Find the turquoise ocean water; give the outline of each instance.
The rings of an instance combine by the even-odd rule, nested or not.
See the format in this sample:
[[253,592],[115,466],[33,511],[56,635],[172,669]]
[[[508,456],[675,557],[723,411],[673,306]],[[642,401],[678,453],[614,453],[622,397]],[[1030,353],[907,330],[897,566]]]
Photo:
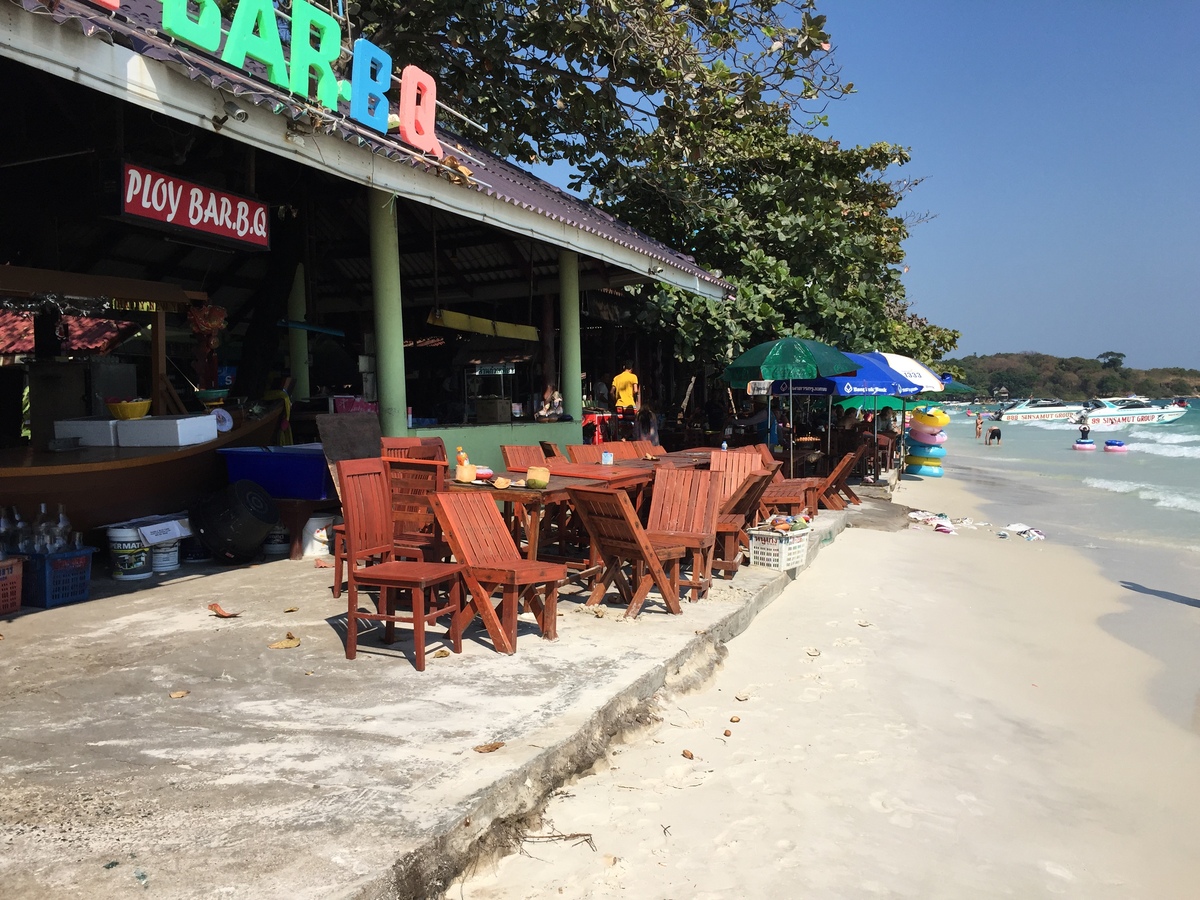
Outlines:
[[[1003,435],[1001,444],[988,446],[974,438],[974,421],[961,409],[950,409],[944,466],[947,478],[959,479],[983,504],[983,513],[994,529],[1019,521],[1045,532],[1047,541],[1071,547],[1101,570],[1121,601],[1120,612],[1098,614],[1097,623],[1113,637],[1157,659],[1161,667],[1148,688],[1149,699],[1171,722],[1200,734],[1200,672],[1196,648],[1200,646],[1200,401],[1193,401],[1188,413],[1172,425],[1134,426],[1090,434],[1099,446],[1112,437],[1127,442],[1127,454],[1073,451],[1079,428],[1072,424],[999,423]],[[1001,599],[1006,591],[1020,588],[1022,572],[1000,564],[995,571],[979,572],[979,585]],[[1068,566],[1051,586],[1065,593],[1079,589]],[[912,505],[901,485],[894,500]],[[935,510],[956,517],[961,511]]]

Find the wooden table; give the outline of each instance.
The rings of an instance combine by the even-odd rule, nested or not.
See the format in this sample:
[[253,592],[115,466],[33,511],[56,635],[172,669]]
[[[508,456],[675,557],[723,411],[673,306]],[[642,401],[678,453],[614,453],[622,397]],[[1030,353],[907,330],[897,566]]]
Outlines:
[[[602,483],[607,487],[629,490],[635,509],[641,509],[647,486],[652,482],[654,463],[642,460],[621,460],[619,464],[610,465],[586,463],[573,463],[564,459],[555,458],[547,460],[546,466],[553,475]],[[528,467],[516,466],[515,470],[527,470]]]
[[[538,559],[543,512],[546,508],[558,503],[569,503],[568,487],[595,484],[599,479],[575,477],[552,474],[547,487],[538,489],[513,484],[506,488],[499,488],[483,483],[464,483],[453,481],[448,484],[451,491],[466,491],[487,492],[505,504],[505,518],[510,522],[517,521],[525,532],[527,543],[526,557],[530,560]],[[519,469],[496,473],[496,477],[502,477],[514,482],[525,478],[525,472]]]

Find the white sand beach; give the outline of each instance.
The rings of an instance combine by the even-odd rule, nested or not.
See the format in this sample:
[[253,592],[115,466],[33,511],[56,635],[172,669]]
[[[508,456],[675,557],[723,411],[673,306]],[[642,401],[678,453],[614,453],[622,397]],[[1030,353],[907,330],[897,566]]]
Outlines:
[[[1129,594],[1079,551],[1048,541],[999,540],[991,527],[942,536],[927,529],[886,533],[857,528],[844,533],[729,648],[729,656],[711,683],[697,693],[663,699],[660,725],[608,753],[607,764],[563,789],[547,808],[542,835],[589,835],[591,840],[527,840],[521,853],[481,867],[449,895],[478,900],[506,898],[971,897],[1192,898],[1200,879],[1200,712],[1183,721],[1165,714],[1152,695],[1197,690],[1197,666],[1165,668],[1150,649],[1189,634],[1200,638],[1200,608],[1155,597],[1158,634],[1126,643],[1102,624],[1147,597]],[[953,479],[905,483],[896,500],[909,506],[984,520],[978,501]]]

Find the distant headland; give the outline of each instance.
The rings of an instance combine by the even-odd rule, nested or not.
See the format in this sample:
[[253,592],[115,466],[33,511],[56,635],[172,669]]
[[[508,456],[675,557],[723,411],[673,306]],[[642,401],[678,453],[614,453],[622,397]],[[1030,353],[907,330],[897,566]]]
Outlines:
[[1109,350],[1094,358],[1072,357],[1064,358],[1033,352],[1003,353],[944,359],[935,366],[940,371],[953,371],[960,380],[978,390],[981,396],[992,396],[1003,387],[1010,397],[1049,396],[1071,399],[1138,394],[1154,398],[1200,396],[1200,370],[1183,368],[1132,369],[1124,366],[1124,354]]

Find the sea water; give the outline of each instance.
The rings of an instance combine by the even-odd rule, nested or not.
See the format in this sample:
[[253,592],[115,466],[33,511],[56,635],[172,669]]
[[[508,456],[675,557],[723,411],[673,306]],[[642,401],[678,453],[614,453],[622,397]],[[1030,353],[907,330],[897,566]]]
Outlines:
[[[1151,701],[1173,723],[1200,734],[1200,668],[1195,665],[1196,646],[1200,644],[1200,401],[1192,401],[1189,412],[1172,424],[1090,431],[1098,449],[1089,453],[1073,450],[1079,427],[1068,423],[1017,423],[984,421],[984,433],[991,424],[1002,428],[1002,443],[989,445],[974,438],[975,419],[956,409],[946,429],[945,477],[959,479],[981,502],[992,532],[1020,522],[1044,532],[1048,541],[1072,547],[1097,567],[1115,589],[1121,602],[1119,610],[1099,615],[1096,623],[1113,637],[1159,660],[1159,668],[1147,688]],[[980,587],[997,587],[997,596],[1020,586],[1021,570],[1004,567],[979,573]],[[1078,589],[1070,568],[1060,573],[1056,587],[1065,593]],[[1125,440],[1129,452],[1115,453],[1102,450],[1105,439]],[[904,504],[903,480],[894,499]],[[934,510],[955,517],[963,514],[954,510]]]
[[[947,432],[945,476],[962,478],[980,495],[1041,531],[1056,530],[1067,543],[1086,546],[1101,537],[1107,542],[1164,547],[1200,554],[1200,401],[1194,401],[1188,413],[1171,424],[1090,430],[1097,449],[1087,452],[1074,450],[1074,442],[1080,438],[1079,426],[1066,422],[994,422],[984,418],[984,430],[993,425],[1002,428],[1002,443],[989,445],[974,438],[974,417],[961,410],[952,413]],[[1124,440],[1128,452],[1116,453],[1103,450],[1105,440]]]

